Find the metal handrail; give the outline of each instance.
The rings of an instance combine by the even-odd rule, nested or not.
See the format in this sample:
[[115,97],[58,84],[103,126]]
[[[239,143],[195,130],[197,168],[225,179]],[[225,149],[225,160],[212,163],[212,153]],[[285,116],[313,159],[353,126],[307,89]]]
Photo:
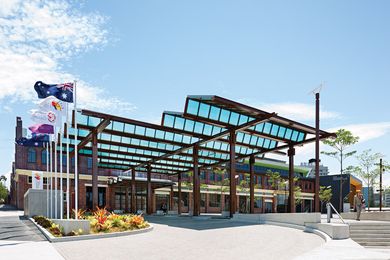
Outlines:
[[[342,217],[332,204],[333,203],[328,202],[327,205],[331,206],[335,212],[339,217],[344,224],[346,224],[343,218]],[[330,223],[330,218],[329,218],[330,214],[327,214],[329,219],[328,219],[328,223]]]

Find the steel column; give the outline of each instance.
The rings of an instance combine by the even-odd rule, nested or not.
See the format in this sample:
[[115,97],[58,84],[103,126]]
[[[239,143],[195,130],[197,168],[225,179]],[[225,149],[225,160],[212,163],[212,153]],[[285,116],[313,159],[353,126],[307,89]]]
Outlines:
[[98,206],[98,158],[97,139],[97,134],[93,134],[92,137],[92,209],[95,210]]
[[254,156],[251,156],[250,159],[249,163],[250,175],[250,213],[253,214],[254,212],[254,166],[255,160]]
[[193,150],[193,203],[193,216],[199,216],[200,214],[200,183],[199,176],[198,157],[198,146],[196,145],[194,145]]
[[181,213],[181,203],[182,199],[181,188],[181,173],[179,173],[178,176],[178,215],[182,214]]
[[233,129],[230,133],[229,139],[230,149],[229,165],[230,173],[230,217],[234,217],[233,216],[236,212],[236,200],[237,202],[236,193],[236,175],[235,150],[235,146],[236,134],[234,130]]
[[147,213],[148,215],[152,214],[152,196],[151,179],[151,167],[149,164],[147,167]]
[[380,165],[379,169],[380,171],[380,175],[379,192],[379,211],[382,211],[382,183],[383,166],[383,162],[381,157],[380,159]]
[[288,151],[289,161],[289,212],[291,213],[295,213],[295,203],[294,184],[294,160],[295,150],[293,146],[291,146]]
[[173,211],[174,209],[174,202],[173,195],[174,197],[173,184],[170,188],[170,197],[169,210]]
[[136,190],[135,175],[135,171],[134,167],[131,171],[132,175],[131,184],[131,209],[132,213],[136,213]]

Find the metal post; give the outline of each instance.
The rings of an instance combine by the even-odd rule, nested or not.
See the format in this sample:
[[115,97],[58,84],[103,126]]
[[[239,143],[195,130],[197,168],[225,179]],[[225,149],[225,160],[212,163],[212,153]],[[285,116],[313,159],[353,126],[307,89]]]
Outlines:
[[181,215],[181,203],[182,199],[181,188],[181,173],[178,173],[178,215]]
[[53,215],[53,143],[51,140],[50,145],[50,218],[51,218],[55,217]]
[[320,205],[319,194],[320,182],[319,178],[320,158],[319,159],[320,153],[320,140],[319,136],[320,122],[320,93],[316,93],[316,132],[315,151],[315,155],[316,159],[315,166],[315,194],[314,198],[315,206],[315,212],[320,212]]
[[54,209],[55,207],[54,214],[56,220],[58,217],[57,207],[58,201],[58,184],[57,163],[57,147],[58,139],[57,137],[55,141],[54,152],[54,168],[55,174],[54,172],[55,177],[54,182],[54,201]]
[[250,213],[253,214],[254,212],[254,167],[255,159],[253,155],[250,158],[249,164],[250,172]]
[[92,207],[94,211],[98,206],[98,157],[97,138],[97,134],[93,134],[92,137]]
[[330,223],[331,219],[331,208],[330,203],[328,203],[326,204],[327,212],[327,223]]
[[289,163],[289,212],[291,213],[295,213],[295,203],[294,184],[294,176],[295,178],[294,171],[294,160],[295,150],[293,146],[290,146],[289,151],[288,149]]
[[47,143],[45,144],[46,152],[46,187],[47,205],[47,212],[46,217],[49,217],[49,143]]
[[200,182],[199,177],[198,158],[198,146],[196,145],[194,145],[193,150],[193,216],[199,216],[200,214]]
[[174,196],[173,185],[171,185],[170,190],[170,201],[169,210],[173,211],[174,209]]
[[78,217],[77,214],[78,216],[78,143],[77,136],[78,138],[77,119],[77,94],[76,96],[77,91],[76,84],[76,80],[74,83],[74,99],[73,97],[74,105],[74,116],[75,136],[75,169],[74,173],[75,187],[75,219],[79,218]]
[[63,153],[62,140],[62,127],[60,130],[60,135],[59,133],[60,139],[59,137],[60,141],[60,193],[61,191],[60,196],[60,219],[63,219],[63,163],[62,165],[63,156],[62,151]]
[[236,134],[234,130],[230,132],[229,140],[230,148],[229,168],[230,170],[230,217],[232,218],[233,216],[236,212],[236,185],[236,181],[235,174],[236,176],[235,152]]

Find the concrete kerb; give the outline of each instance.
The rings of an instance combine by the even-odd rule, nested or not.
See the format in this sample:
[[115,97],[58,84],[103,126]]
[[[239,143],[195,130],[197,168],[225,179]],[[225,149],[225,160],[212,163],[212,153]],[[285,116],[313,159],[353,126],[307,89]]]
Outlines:
[[232,220],[237,221],[254,223],[263,224],[268,224],[287,227],[298,229],[308,232],[314,233],[320,236],[326,241],[330,239],[336,240],[341,239],[345,239],[349,238],[349,227],[347,224],[325,223],[321,223],[321,215],[318,213],[272,213],[268,214],[235,214]]
[[49,231],[39,225],[31,218],[28,219],[39,229],[49,242],[54,243],[58,242],[77,241],[95,239],[105,238],[116,237],[132,235],[140,234],[152,231],[154,227],[149,222],[149,227],[142,229],[129,231],[117,232],[110,233],[92,234],[75,236],[61,237],[56,237],[52,235]]

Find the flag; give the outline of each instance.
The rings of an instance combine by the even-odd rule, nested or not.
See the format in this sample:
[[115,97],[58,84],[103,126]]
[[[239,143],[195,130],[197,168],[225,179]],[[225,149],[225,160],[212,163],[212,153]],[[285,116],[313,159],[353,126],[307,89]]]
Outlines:
[[56,113],[52,111],[32,110],[30,110],[31,118],[34,122],[41,124],[47,124],[55,126],[61,127],[62,121],[61,115],[59,115]]
[[24,137],[17,140],[16,141],[17,144],[22,146],[33,147],[43,147],[45,143],[48,143],[49,141],[49,136],[47,135],[34,135],[30,138],[26,138]]
[[34,88],[38,94],[38,98],[45,98],[49,96],[54,96],[59,99],[66,102],[73,103],[73,83],[55,84],[46,84],[41,81],[37,81],[34,86]]
[[39,103],[39,107],[41,110],[50,111],[58,113],[65,113],[65,106],[64,102],[59,100],[55,97],[53,96],[49,96],[44,99]]
[[54,134],[54,129],[53,125],[45,124],[36,124],[34,125],[29,127],[29,129],[32,133],[39,134]]

